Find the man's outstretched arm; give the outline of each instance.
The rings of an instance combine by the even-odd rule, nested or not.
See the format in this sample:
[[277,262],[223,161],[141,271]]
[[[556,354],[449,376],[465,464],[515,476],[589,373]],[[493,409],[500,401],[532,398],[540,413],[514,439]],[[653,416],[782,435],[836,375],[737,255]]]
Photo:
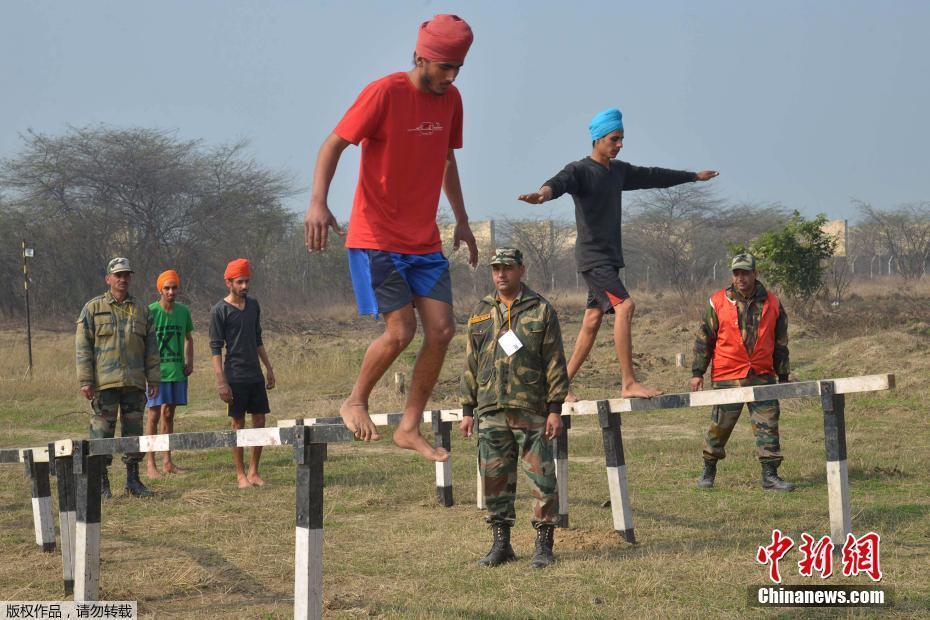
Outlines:
[[304,221],[305,235],[305,241],[308,251],[322,251],[326,249],[330,227],[338,236],[343,234],[336,219],[328,207],[328,192],[342,153],[351,143],[332,132],[320,147],[313,176],[311,199]]
[[517,199],[532,204],[541,204],[550,200],[557,198],[566,193],[572,194],[578,189],[578,182],[575,173],[575,164],[569,164],[561,171],[542,185],[537,192],[519,195]]
[[443,190],[449,202],[455,218],[456,223],[453,240],[453,248],[457,250],[462,242],[466,242],[469,252],[469,264],[473,267],[477,267],[478,257],[478,251],[476,242],[470,227],[464,201],[454,150],[450,148],[448,152],[443,179]]
[[700,181],[707,181],[719,176],[719,172],[712,170],[705,170],[698,172],[681,171],[656,167],[643,167],[627,164],[627,168],[623,188],[625,190],[665,188],[685,183]]

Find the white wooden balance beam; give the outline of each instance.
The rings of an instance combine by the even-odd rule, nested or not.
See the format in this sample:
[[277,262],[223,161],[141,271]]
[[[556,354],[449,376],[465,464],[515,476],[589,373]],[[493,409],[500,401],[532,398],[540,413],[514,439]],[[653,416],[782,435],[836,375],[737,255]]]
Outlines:
[[[96,601],[99,595],[100,568],[101,516],[100,476],[105,457],[112,454],[184,450],[197,450],[265,446],[291,446],[296,466],[296,503],[294,617],[304,619],[322,618],[323,522],[323,466],[328,442],[353,441],[353,434],[342,425],[302,426],[192,433],[90,440],[61,440],[43,448],[0,450],[0,463],[27,462],[36,471],[34,456],[45,455],[46,488],[48,484],[49,454],[54,462],[58,473],[61,514],[63,572],[66,593],[73,592],[75,601]],[[33,477],[34,497],[37,478],[41,484],[41,474]],[[70,521],[66,513],[69,509],[73,517]],[[69,539],[64,533],[73,532]]]
[[[0,449],[0,463],[27,463],[34,482],[34,496],[41,493],[41,473],[34,464],[55,462],[63,527],[62,532],[70,529],[66,524],[69,507],[76,516],[69,553],[63,536],[62,548],[66,591],[71,573],[76,601],[95,600],[98,595],[100,562],[100,469],[106,454],[260,446],[292,446],[297,469],[294,615],[299,618],[320,618],[322,613],[322,469],[328,442],[352,441],[353,435],[338,418],[284,420],[274,428],[90,440],[63,440],[42,448]],[[831,531],[834,539],[843,539],[850,530],[850,516],[844,416],[845,394],[893,389],[895,376],[889,374],[666,395],[650,399],[611,399],[573,403],[563,406],[563,420],[569,421],[572,415],[598,415],[603,435],[615,530],[630,542],[635,542],[620,428],[620,413],[768,400],[819,396],[823,407]],[[453,421],[461,420],[462,409],[425,411],[424,418],[437,428],[437,445],[446,445]],[[397,424],[402,414],[374,414],[375,424]],[[564,444],[557,444],[556,455],[567,462],[567,424]],[[567,478],[567,466],[559,485]],[[440,473],[437,467],[437,494]],[[451,468],[447,484],[451,488]]]
[[[834,540],[843,540],[851,528],[846,452],[844,406],[846,394],[872,392],[894,389],[894,374],[873,375],[746,387],[741,387],[662,395],[652,398],[590,400],[564,404],[562,410],[564,429],[562,436],[556,440],[555,454],[559,499],[559,523],[566,528],[568,524],[568,438],[572,415],[597,415],[602,431],[614,530],[632,544],[635,540],[621,430],[621,414],[667,409],[697,407],[761,401],[819,397],[823,407],[830,522]],[[436,424],[436,420],[449,424],[462,419],[462,409],[424,410],[421,421]],[[338,425],[342,423],[339,417],[282,420],[277,423],[281,428],[301,424],[312,426],[316,424]],[[372,421],[377,425],[394,425],[400,422],[402,413],[371,414]],[[437,465],[437,496],[444,498],[439,489],[451,484],[451,457],[442,475]],[[484,509],[483,482],[478,471],[477,502],[479,509]],[[450,502],[442,505],[451,505],[451,489],[448,494]]]

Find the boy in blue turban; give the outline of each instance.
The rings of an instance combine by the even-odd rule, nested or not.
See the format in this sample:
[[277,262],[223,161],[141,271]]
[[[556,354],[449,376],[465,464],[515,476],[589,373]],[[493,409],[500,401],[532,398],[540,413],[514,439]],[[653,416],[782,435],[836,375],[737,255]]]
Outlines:
[[[517,199],[533,204],[541,204],[567,193],[572,195],[575,205],[577,236],[575,251],[577,267],[589,288],[587,307],[568,367],[569,379],[574,377],[590,352],[605,313],[615,313],[614,342],[621,369],[621,397],[626,398],[639,397],[648,398],[659,395],[662,391],[642,385],[636,380],[632,358],[631,324],[635,306],[619,276],[619,270],[624,266],[620,232],[622,191],[628,190],[664,188],[695,181],[707,181],[719,175],[716,171],[687,172],[653,167],[640,167],[615,159],[623,145],[624,132],[621,112],[614,107],[596,114],[589,125],[592,142],[592,155],[569,164],[534,193],[520,195]],[[567,403],[576,399],[570,393]]]

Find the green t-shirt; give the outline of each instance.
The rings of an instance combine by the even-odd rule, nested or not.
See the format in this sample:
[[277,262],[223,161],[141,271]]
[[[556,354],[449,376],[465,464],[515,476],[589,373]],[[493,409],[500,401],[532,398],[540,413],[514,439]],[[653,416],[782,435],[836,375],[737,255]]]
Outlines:
[[184,372],[184,345],[187,335],[193,331],[193,326],[190,311],[186,305],[179,303],[175,303],[172,312],[167,312],[157,300],[149,306],[158,343],[161,360],[161,382],[168,382],[182,381],[186,379]]

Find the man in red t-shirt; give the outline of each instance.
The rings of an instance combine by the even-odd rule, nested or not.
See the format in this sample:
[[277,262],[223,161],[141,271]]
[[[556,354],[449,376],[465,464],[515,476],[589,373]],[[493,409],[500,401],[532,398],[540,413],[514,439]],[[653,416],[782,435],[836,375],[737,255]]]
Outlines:
[[432,447],[419,432],[422,413],[436,381],[455,330],[448,261],[444,258],[436,219],[440,190],[444,191],[456,218],[454,248],[464,241],[469,249],[471,265],[477,265],[477,246],[469,226],[454,153],[462,144],[462,104],[459,92],[453,85],[474,37],[467,23],[455,15],[438,15],[420,26],[412,70],[388,75],[368,85],[320,148],[314,172],[311,200],[305,219],[306,246],[310,252],[326,250],[328,230],[343,234],[327,203],[328,191],[342,152],[351,144],[362,145],[361,166],[346,241],[353,284],[360,315],[384,315],[386,331],[369,346],[351,394],[342,404],[339,415],[361,441],[381,439],[368,413],[368,400],[373,387],[414,337],[416,330],[415,306],[424,328],[424,342],[417,356],[403,417],[393,437],[399,447],[415,450],[434,461],[448,460],[445,450]]

